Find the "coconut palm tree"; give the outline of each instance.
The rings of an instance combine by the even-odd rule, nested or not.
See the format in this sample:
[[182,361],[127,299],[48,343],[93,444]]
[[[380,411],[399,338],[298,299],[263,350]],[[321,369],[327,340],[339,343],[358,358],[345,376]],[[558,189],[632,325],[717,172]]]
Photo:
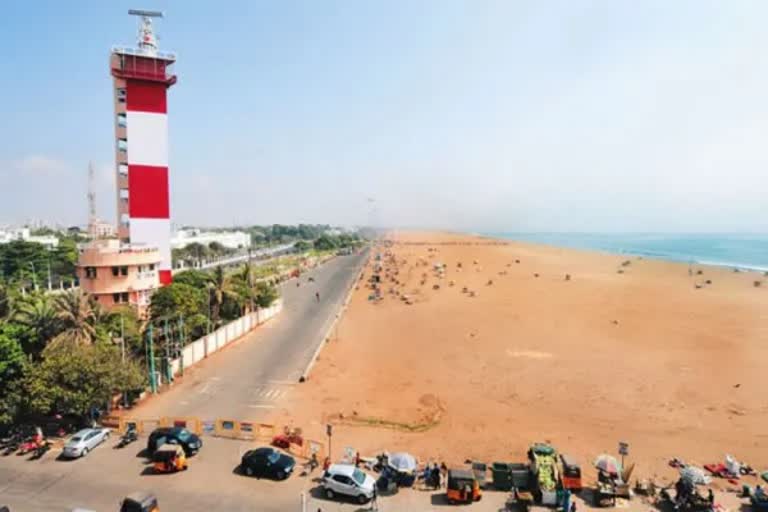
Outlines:
[[239,301],[239,297],[233,284],[232,280],[227,277],[222,266],[217,266],[214,270],[208,288],[211,306],[211,321],[214,328],[219,326],[221,318],[221,310],[223,305],[226,300]]
[[33,347],[27,347],[29,353],[38,353],[43,350],[48,342],[62,332],[62,324],[55,306],[49,295],[41,294],[34,294],[15,303],[12,317],[15,322],[28,328],[32,334]]
[[97,319],[101,317],[98,304],[85,293],[80,290],[71,290],[56,297],[55,304],[58,318],[64,330],[51,341],[56,344],[65,343],[76,345],[91,345],[97,340],[97,332],[96,327]]

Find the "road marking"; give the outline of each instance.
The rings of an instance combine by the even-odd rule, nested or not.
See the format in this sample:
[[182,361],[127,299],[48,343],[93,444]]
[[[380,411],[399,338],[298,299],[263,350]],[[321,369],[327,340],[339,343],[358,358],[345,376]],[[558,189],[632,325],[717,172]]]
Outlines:
[[288,386],[292,386],[296,385],[296,381],[280,380],[270,380],[269,382],[270,384]]
[[272,399],[276,398],[276,396],[277,390],[273,389],[270,389],[266,394],[266,396],[267,398]]
[[261,404],[251,404],[247,406],[250,408],[257,408],[272,409],[276,407],[275,405]]

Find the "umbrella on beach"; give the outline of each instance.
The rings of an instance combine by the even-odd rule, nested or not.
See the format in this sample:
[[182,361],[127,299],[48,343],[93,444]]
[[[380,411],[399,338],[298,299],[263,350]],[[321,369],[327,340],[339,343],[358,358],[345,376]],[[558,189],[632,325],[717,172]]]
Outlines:
[[391,454],[388,459],[388,465],[397,471],[406,473],[414,471],[416,469],[417,465],[415,457],[408,453],[402,452]]
[[703,469],[698,467],[689,465],[680,470],[680,478],[684,481],[692,485],[707,485],[711,482],[711,478],[707,475]]
[[594,460],[593,464],[595,468],[609,474],[618,475],[620,472],[621,466],[615,457],[607,454],[601,454]]

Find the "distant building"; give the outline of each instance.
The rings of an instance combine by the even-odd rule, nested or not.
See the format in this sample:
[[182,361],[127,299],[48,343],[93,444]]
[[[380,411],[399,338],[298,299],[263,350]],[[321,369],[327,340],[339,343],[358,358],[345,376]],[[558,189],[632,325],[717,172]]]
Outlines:
[[32,236],[29,228],[13,228],[11,229],[0,230],[0,244],[5,244],[14,241],[23,241],[33,243],[38,243],[45,246],[50,249],[58,247],[59,243],[59,239],[54,236]]
[[96,238],[112,238],[116,237],[117,233],[115,225],[111,223],[97,219],[89,224],[88,228],[88,232],[91,237]]
[[162,259],[158,248],[126,245],[116,239],[94,241],[81,248],[77,266],[77,275],[82,289],[95,297],[102,306],[108,308],[123,304],[129,304],[136,307],[140,315],[144,315],[148,308],[152,292],[160,286],[159,275],[159,266]]
[[250,234],[242,231],[222,232],[211,231],[207,232],[197,229],[187,229],[177,231],[171,239],[171,247],[174,249],[180,249],[194,243],[198,243],[206,246],[215,241],[224,247],[232,249],[247,248],[251,247],[251,239]]

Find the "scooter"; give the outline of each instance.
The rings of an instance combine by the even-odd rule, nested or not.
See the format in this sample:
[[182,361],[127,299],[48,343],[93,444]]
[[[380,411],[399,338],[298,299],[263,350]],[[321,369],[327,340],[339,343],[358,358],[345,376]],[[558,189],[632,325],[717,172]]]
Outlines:
[[20,444],[19,449],[17,455],[24,455],[33,451],[39,446],[38,439],[31,438],[24,441]]
[[43,439],[37,446],[34,450],[33,457],[32,455],[31,460],[36,460],[42,458],[45,453],[50,450],[51,446],[50,442],[46,439]]
[[4,445],[3,456],[7,456],[13,453],[18,450],[23,440],[21,434],[17,433],[10,437]]
[[135,441],[138,439],[138,434],[136,430],[130,427],[121,437],[116,447],[118,448],[122,448]]

